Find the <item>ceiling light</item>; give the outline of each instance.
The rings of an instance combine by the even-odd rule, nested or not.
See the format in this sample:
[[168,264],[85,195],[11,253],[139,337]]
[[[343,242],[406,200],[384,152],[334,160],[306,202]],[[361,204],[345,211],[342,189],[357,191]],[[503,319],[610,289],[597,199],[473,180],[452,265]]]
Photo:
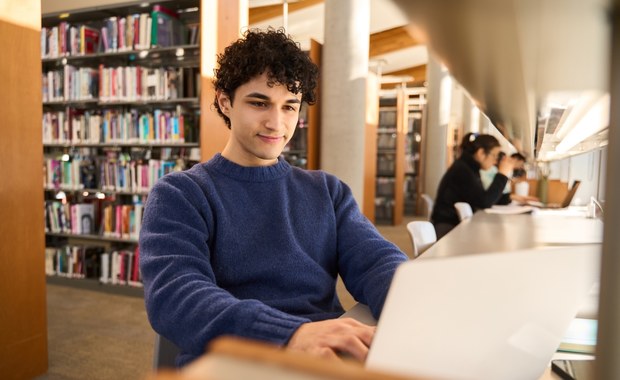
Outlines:
[[565,128],[562,129],[567,131],[560,142],[556,147],[556,151],[563,153],[567,152],[576,145],[593,135],[598,133],[609,126],[610,95],[607,93],[597,99],[594,103],[588,102],[588,109],[577,108],[581,111],[578,119],[571,119],[572,123],[568,126],[568,130]]

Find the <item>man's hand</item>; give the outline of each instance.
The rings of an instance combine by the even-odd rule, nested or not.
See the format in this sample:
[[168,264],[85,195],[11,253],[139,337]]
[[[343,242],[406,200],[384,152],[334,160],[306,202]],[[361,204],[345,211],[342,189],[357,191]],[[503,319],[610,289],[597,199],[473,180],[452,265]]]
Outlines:
[[346,354],[361,362],[365,362],[369,347],[375,332],[375,327],[366,325],[350,318],[343,318],[302,324],[292,336],[288,343],[287,348],[294,351],[300,351],[328,358],[338,358],[338,354]]

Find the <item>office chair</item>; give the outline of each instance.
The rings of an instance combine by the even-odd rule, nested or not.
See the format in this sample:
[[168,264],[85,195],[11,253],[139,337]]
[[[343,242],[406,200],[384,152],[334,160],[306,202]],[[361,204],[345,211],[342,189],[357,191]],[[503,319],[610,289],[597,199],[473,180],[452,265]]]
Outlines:
[[430,221],[433,208],[434,204],[434,201],[431,196],[425,193],[423,193],[422,195],[421,193],[421,198],[424,202],[425,206],[425,215],[426,219]]
[[417,257],[429,248],[433,244],[437,241],[435,229],[432,223],[428,221],[410,221],[406,226],[409,233],[411,237],[413,245],[413,250],[414,258]]
[[459,217],[460,221],[466,220],[472,217],[473,215],[473,211],[471,207],[468,203],[464,202],[458,202],[454,204],[455,208]]
[[175,363],[176,357],[180,352],[180,349],[172,342],[159,334],[155,334],[154,350],[153,361],[153,368],[156,370],[162,368],[174,368],[176,367]]

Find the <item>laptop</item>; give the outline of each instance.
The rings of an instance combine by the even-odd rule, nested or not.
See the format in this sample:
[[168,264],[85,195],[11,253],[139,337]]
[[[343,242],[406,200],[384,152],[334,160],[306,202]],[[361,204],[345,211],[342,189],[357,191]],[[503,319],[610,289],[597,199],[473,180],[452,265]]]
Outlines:
[[599,274],[600,244],[483,254],[448,258],[423,258],[409,261],[399,266],[392,283],[370,349],[366,364],[367,368],[403,375],[445,379],[516,379],[538,379],[544,372],[584,299],[597,288]]
[[545,204],[541,202],[535,201],[529,201],[525,204],[532,206],[544,209],[558,209],[567,208],[571,203],[580,185],[581,181],[575,180],[571,188],[570,188],[562,202],[562,203],[558,204],[554,203],[549,203]]

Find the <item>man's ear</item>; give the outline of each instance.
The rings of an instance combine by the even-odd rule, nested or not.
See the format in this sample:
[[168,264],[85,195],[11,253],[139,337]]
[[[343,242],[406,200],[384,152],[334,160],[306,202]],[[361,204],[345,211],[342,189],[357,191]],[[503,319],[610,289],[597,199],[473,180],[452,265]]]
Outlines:
[[229,111],[231,105],[230,98],[227,94],[220,90],[216,94],[219,107],[223,114],[227,115]]

